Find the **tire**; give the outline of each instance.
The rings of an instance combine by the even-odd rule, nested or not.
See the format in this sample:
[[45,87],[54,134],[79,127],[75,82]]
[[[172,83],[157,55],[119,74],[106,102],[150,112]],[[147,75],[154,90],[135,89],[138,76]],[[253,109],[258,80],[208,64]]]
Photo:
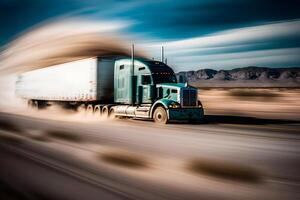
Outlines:
[[110,109],[109,115],[109,119],[116,119],[116,117],[114,109]]
[[86,109],[86,116],[93,116],[94,108],[93,110],[93,105],[89,104]]
[[160,124],[167,124],[168,122],[167,112],[166,112],[165,108],[161,107],[157,107],[154,112],[153,117],[153,118],[155,122],[155,123]]
[[109,116],[109,107],[108,106],[104,106],[102,110],[102,116],[106,118],[110,117]]
[[94,109],[94,113],[95,117],[100,118],[102,114],[100,105],[96,105]]

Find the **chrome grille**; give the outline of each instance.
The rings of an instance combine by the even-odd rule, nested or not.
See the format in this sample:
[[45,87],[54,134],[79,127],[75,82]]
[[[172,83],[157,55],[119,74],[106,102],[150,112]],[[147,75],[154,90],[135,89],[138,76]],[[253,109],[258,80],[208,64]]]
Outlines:
[[197,104],[197,92],[196,90],[192,90],[188,89],[190,90],[183,90],[182,93],[182,106],[196,106]]

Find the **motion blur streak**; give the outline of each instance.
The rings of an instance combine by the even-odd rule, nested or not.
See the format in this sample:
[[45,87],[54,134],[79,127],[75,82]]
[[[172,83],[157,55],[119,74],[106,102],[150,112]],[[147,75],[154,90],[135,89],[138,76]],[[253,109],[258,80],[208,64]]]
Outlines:
[[[130,45],[118,36],[117,31],[129,25],[129,22],[98,22],[81,19],[75,19],[63,20],[55,22],[50,22],[39,27],[33,29],[17,39],[7,46],[0,56],[0,72],[22,72],[51,65],[93,56],[120,55],[129,55],[130,53],[129,49]],[[142,53],[136,52],[139,57]]]
[[[130,37],[124,35],[120,36],[119,32],[125,27],[130,26],[129,22],[123,21],[99,22],[78,18],[66,19],[58,21],[52,21],[31,29],[9,44],[5,48],[0,54],[0,96],[2,100],[0,103],[2,108],[21,106],[20,101],[15,98],[14,91],[14,86],[16,79],[18,73],[34,69],[46,67],[52,65],[94,56],[125,55],[130,55],[130,43],[125,41]],[[138,56],[144,56],[144,54],[137,51],[134,53]]]

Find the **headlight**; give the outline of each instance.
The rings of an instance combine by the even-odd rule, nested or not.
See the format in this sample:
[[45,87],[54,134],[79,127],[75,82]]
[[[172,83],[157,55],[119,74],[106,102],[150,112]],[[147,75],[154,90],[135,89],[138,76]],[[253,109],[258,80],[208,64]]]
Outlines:
[[169,106],[169,108],[180,108],[180,104],[176,102],[172,102]]

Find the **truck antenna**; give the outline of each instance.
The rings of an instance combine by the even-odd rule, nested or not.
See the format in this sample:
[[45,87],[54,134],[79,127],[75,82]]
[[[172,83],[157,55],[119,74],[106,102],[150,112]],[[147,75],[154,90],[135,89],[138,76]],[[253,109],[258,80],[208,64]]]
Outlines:
[[164,46],[162,46],[161,49],[161,62],[164,63]]
[[[134,64],[134,56],[135,58],[134,51],[134,45],[133,43],[131,49],[132,65],[132,70],[131,74],[132,72],[131,79],[131,83],[133,87],[134,85],[134,79],[135,81],[134,76],[134,67],[135,69]],[[135,96],[134,91],[136,90],[132,89],[131,94],[131,104],[134,105],[135,100]]]
[[132,44],[131,52],[132,62],[132,68],[133,72],[131,73],[134,73],[134,56],[135,58],[134,51],[134,44]]

